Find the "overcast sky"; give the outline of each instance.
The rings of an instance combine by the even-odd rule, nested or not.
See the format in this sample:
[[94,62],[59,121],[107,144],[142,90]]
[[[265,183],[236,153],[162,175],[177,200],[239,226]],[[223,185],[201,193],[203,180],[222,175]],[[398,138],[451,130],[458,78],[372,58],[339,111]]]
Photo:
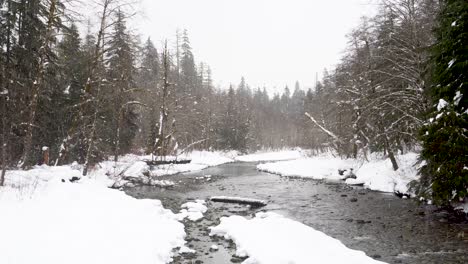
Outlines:
[[330,68],[339,60],[346,45],[345,35],[357,24],[362,16],[371,12],[376,7],[369,4],[371,0],[165,0],[142,0],[140,8],[144,12],[138,17],[135,27],[144,39],[149,35],[160,48],[163,38],[173,39],[177,28],[188,30],[191,42],[197,62],[203,61],[211,66],[215,83],[226,86],[230,83],[238,84],[242,75],[252,87],[269,87],[271,91],[282,91],[286,84],[292,88],[297,79],[303,87],[313,86],[317,71],[321,77],[324,67]]

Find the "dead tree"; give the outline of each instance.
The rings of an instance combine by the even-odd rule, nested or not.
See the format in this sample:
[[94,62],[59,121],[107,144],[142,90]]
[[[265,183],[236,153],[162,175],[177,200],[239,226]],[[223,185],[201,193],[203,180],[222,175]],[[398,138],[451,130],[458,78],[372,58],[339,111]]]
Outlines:
[[323,126],[319,124],[313,116],[306,112],[305,115],[319,128],[332,139],[332,143],[335,149],[339,152],[340,152],[340,148],[342,147],[343,143],[341,139],[335,134]]
[[174,85],[169,82],[169,73],[170,69],[169,58],[169,54],[166,40],[163,55],[163,82],[161,94],[160,96],[162,101],[161,102],[159,122],[157,125],[157,133],[153,147],[152,153],[163,159],[169,154],[169,146],[172,141],[174,141],[175,125],[175,120],[173,120],[172,125],[172,130],[171,132],[168,126],[169,108],[170,103],[169,100],[171,93],[170,87]]

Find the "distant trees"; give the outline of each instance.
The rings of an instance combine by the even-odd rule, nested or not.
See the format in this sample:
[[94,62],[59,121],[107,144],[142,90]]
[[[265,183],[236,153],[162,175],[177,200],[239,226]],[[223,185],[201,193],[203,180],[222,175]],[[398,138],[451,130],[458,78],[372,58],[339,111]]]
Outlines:
[[220,147],[224,149],[236,149],[242,151],[246,151],[247,149],[249,123],[248,112],[247,104],[246,100],[249,100],[248,95],[242,94],[246,92],[245,81],[243,78],[237,91],[231,86],[228,91],[226,104],[222,112],[219,133],[218,135],[220,139]]
[[419,194],[442,204],[448,204],[454,201],[462,200],[468,196],[468,150],[467,146],[468,140],[468,49],[466,43],[468,43],[468,2],[461,0],[447,0],[442,3],[443,7],[438,17],[438,25],[436,29],[437,42],[432,49],[431,64],[433,68],[432,73],[432,84],[429,89],[431,107],[426,121],[421,131],[422,147],[421,158],[424,163],[421,169],[421,178],[418,188]]

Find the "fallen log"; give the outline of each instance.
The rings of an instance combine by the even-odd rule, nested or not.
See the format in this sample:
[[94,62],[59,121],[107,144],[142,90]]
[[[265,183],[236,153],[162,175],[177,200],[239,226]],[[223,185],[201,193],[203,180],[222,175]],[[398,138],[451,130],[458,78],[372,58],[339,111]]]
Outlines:
[[191,160],[170,160],[166,161],[162,160],[157,160],[153,161],[149,160],[145,160],[146,163],[151,166],[163,165],[174,164],[187,164],[191,162]]
[[215,196],[210,198],[211,201],[215,202],[230,203],[245,204],[257,207],[262,207],[267,205],[267,203],[266,201],[248,198],[236,197],[219,196]]

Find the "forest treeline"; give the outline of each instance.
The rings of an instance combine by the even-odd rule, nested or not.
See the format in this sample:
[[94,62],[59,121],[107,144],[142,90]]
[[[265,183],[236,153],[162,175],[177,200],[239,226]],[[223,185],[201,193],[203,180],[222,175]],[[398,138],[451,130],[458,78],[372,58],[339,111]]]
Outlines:
[[[239,83],[228,87],[214,87],[209,66],[202,62],[196,62],[187,30],[177,31],[170,41],[158,48],[150,38],[140,43],[138,33],[130,31],[128,25],[131,15],[127,2],[118,0],[99,0],[97,25],[83,25],[72,11],[67,9],[71,2],[58,0],[26,0],[18,1],[0,0],[1,88],[1,117],[2,161],[3,167],[28,167],[42,162],[44,147],[48,149],[51,165],[58,165],[76,161],[88,167],[105,158],[131,152],[150,153],[160,156],[179,153],[187,148],[248,151],[263,148],[274,148],[290,146],[312,146],[319,141],[310,136],[303,116],[306,94],[297,84],[292,95],[287,87],[283,95],[276,95],[270,98],[265,87],[252,89],[243,78],[239,78]],[[79,28],[87,27],[86,35],[80,35]],[[306,98],[313,101],[313,92],[309,91]]]
[[[335,68],[324,72],[323,80],[307,91],[297,82],[293,90],[286,86],[282,94],[268,95],[266,87],[250,87],[244,78],[229,87],[214,87],[210,65],[196,61],[187,30],[179,31],[159,48],[151,39],[139,42],[138,32],[131,32],[127,26],[131,17],[127,2],[120,0],[98,0],[97,25],[88,25],[87,33],[81,36],[79,28],[86,27],[68,7],[73,2],[61,0],[0,0],[0,81],[2,158],[3,172],[8,167],[26,167],[39,163],[44,146],[48,146],[52,165],[77,161],[84,164],[86,174],[88,167],[105,158],[130,152],[151,153],[160,156],[179,153],[191,148],[221,150],[234,149],[242,151],[297,146],[319,151],[332,148],[345,157],[365,157],[372,152],[383,152],[389,157],[395,170],[399,167],[395,154],[423,148],[426,176],[418,190],[422,193],[438,180],[434,176],[440,168],[429,162],[440,146],[426,145],[424,135],[432,134],[430,116],[454,102],[462,120],[455,125],[461,128],[466,124],[466,101],[461,90],[449,82],[443,93],[437,93],[441,76],[449,75],[466,84],[466,77],[460,67],[466,67],[466,48],[460,48],[461,59],[450,61],[453,48],[445,50],[443,56],[436,55],[448,29],[454,31],[454,43],[466,41],[466,2],[458,0],[381,0],[376,16],[365,18],[348,36],[348,44],[342,59]],[[466,196],[467,181],[464,159],[453,165],[463,175],[455,189],[465,191],[459,197]],[[445,62],[456,74],[436,69]],[[446,185],[448,191],[456,187]],[[460,132],[466,137],[466,128]],[[440,98],[446,103],[441,107]],[[441,163],[440,157],[434,164]]]

